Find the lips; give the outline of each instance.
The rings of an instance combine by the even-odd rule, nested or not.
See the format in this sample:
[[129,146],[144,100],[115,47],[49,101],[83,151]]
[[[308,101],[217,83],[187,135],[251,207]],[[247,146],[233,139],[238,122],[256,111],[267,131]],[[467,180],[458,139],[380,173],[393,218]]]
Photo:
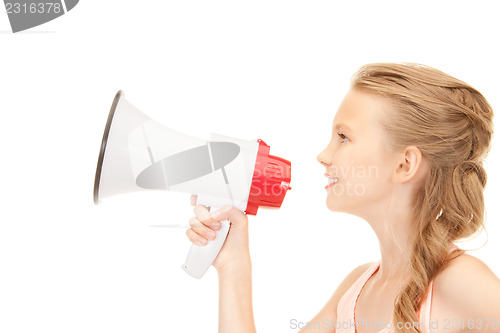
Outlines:
[[336,177],[330,176],[329,175],[325,175],[328,179],[328,183],[325,187],[325,189],[329,189],[328,188],[333,186],[340,180]]

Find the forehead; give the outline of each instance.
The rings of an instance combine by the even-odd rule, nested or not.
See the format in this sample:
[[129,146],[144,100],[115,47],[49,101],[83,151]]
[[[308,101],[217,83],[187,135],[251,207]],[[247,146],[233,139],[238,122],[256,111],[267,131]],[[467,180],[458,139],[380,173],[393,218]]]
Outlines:
[[335,115],[333,125],[335,129],[346,128],[356,132],[372,132],[375,130],[380,130],[380,125],[379,120],[383,113],[384,108],[388,106],[382,97],[357,90],[351,89],[344,98]]

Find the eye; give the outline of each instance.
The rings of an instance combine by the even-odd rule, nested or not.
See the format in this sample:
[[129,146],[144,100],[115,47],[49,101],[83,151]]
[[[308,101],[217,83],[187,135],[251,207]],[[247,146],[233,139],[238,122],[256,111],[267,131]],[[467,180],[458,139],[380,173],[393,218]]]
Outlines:
[[337,133],[342,140],[342,143],[346,141],[347,140],[349,140],[345,135],[341,133]]

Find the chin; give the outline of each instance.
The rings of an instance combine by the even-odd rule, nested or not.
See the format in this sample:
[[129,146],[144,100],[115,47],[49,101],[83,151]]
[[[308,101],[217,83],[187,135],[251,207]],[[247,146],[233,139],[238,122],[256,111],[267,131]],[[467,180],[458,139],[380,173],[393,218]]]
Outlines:
[[345,207],[341,207],[343,206],[338,203],[340,202],[331,202],[334,200],[328,199],[326,201],[326,205],[329,210],[333,212],[343,212]]
[[[330,211],[335,212],[340,212],[345,213],[352,214],[356,215],[357,207],[358,206],[354,201],[353,203],[352,197],[327,197],[326,204],[327,207]],[[347,202],[349,202],[349,205],[346,205]]]

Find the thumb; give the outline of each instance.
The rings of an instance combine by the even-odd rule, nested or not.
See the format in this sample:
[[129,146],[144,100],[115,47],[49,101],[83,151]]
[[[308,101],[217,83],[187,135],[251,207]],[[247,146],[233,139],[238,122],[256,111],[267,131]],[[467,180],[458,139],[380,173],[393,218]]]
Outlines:
[[247,215],[242,211],[231,205],[227,205],[213,212],[210,212],[210,217],[213,219],[218,221],[229,220],[232,226],[233,227],[246,226],[248,221]]

